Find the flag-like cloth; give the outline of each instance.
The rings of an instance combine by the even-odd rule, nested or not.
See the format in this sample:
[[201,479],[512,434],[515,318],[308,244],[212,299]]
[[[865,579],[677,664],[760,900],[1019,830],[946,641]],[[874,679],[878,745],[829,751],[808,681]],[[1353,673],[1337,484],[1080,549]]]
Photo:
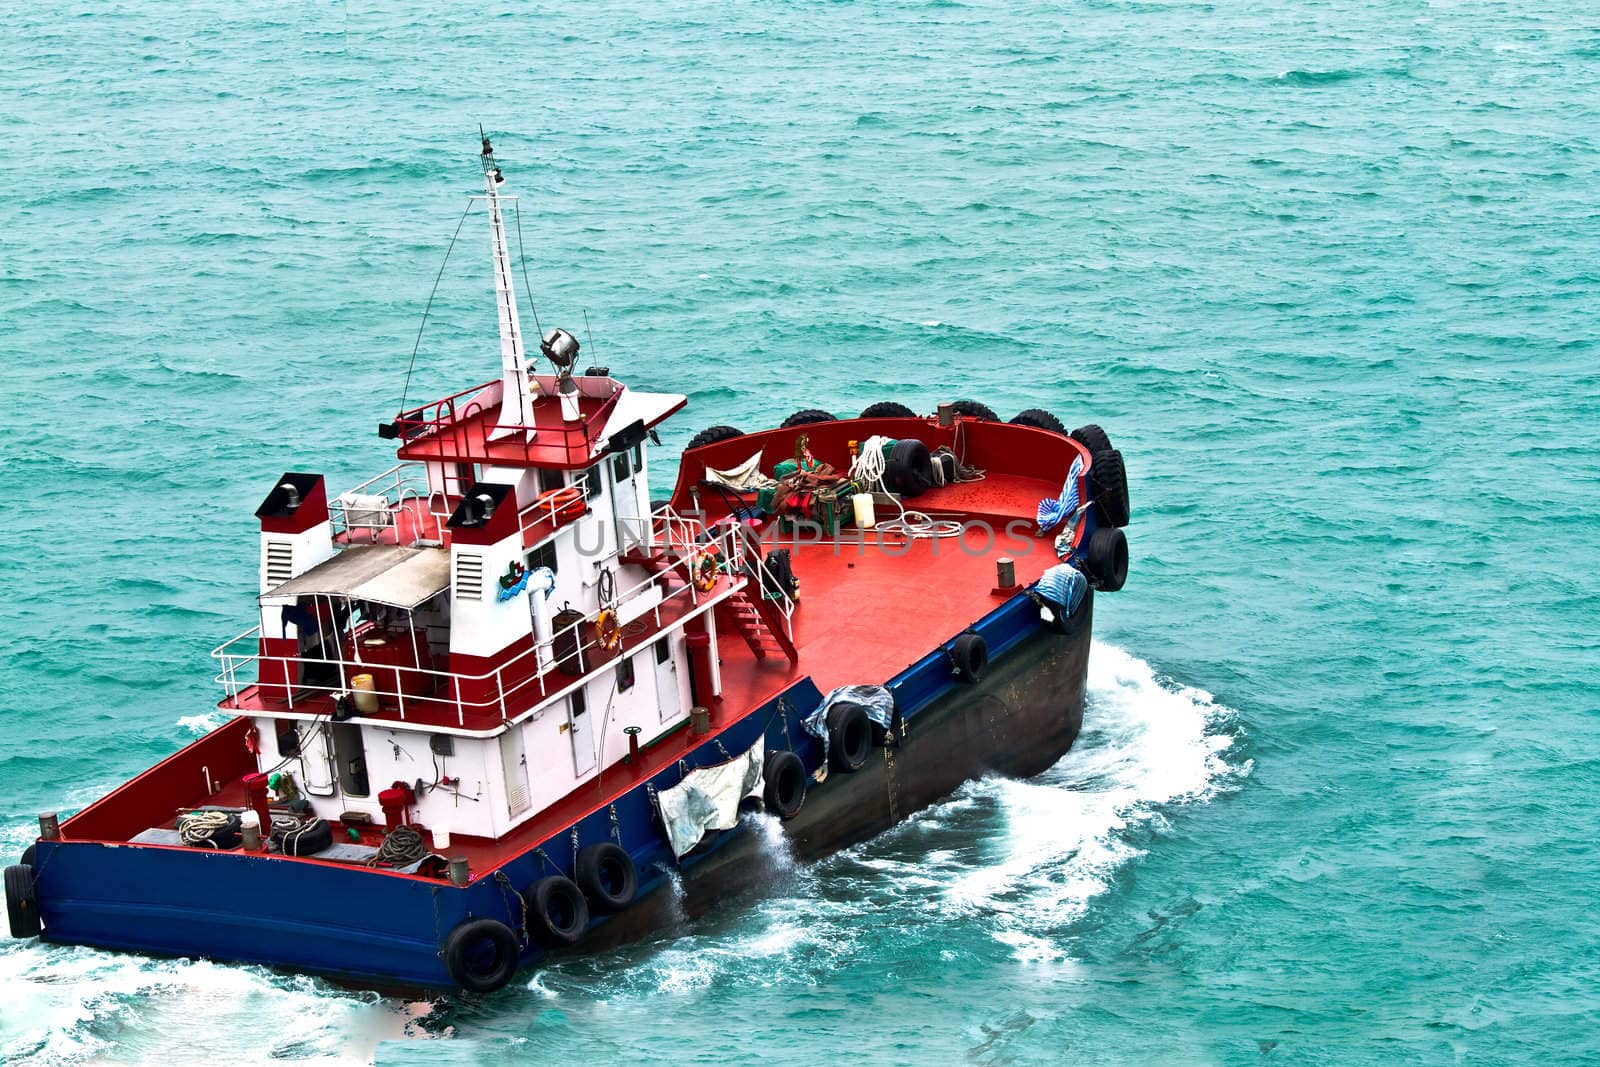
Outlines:
[[1037,524],[1042,532],[1048,533],[1079,508],[1080,503],[1078,487],[1083,468],[1083,461],[1081,456],[1075,459],[1068,473],[1059,498],[1042,500],[1038,505]]

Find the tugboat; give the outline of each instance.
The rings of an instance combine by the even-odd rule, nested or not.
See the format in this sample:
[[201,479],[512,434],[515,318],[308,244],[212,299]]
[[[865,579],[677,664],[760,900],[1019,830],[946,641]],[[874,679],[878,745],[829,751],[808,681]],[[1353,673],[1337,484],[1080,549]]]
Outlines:
[[979,775],[1037,775],[1066,753],[1081,729],[1094,593],[1116,591],[1126,579],[1129,502],[1121,455],[1096,425],[1072,430],[1036,408],[1003,423],[983,404],[959,400],[922,415],[896,402],[875,403],[852,419],[809,408],[759,433],[714,425],[689,441],[669,500],[652,501],[648,486],[659,424],[686,406],[685,396],[632,390],[599,366],[577,372],[578,339],[556,328],[525,349],[502,213],[502,173],[486,138],[481,155],[499,325],[501,377],[398,415],[378,432],[397,446],[399,464],[345,492],[331,493],[320,474],[289,471],[271,485],[260,505],[259,622],[213,651],[228,722],[68,818],[41,814],[39,839],[3,875],[11,934],[68,944],[266,964],[383,988],[495,991],[551,952],[617,943],[699,911],[757,879],[774,821],[802,862],[868,839]]

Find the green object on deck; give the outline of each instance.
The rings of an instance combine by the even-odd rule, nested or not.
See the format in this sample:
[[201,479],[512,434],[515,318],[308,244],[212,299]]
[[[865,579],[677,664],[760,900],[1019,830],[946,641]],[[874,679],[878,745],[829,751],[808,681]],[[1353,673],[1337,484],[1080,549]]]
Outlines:
[[358,830],[353,827],[346,827],[346,832],[352,843],[360,843],[360,835]]
[[275,791],[278,790],[282,777],[282,772],[274,772],[269,775],[267,782],[269,788]]
[[799,468],[797,462],[793,460],[787,459],[778,462],[774,468],[774,476],[778,479],[782,479],[797,472]]

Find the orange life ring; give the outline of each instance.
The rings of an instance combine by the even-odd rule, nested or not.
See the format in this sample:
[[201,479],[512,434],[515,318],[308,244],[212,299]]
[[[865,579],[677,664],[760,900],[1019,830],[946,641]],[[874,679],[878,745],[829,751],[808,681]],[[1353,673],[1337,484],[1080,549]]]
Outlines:
[[567,486],[543,492],[534,500],[534,507],[541,513],[550,515],[558,521],[575,517],[584,510],[584,492],[576,486]]
[[601,611],[597,616],[594,625],[596,641],[602,649],[608,651],[615,650],[621,642],[621,628],[615,612],[609,609]]
[[720,561],[715,549],[709,549],[699,557],[694,567],[693,574],[693,580],[696,588],[702,592],[709,592],[714,588],[720,571]]

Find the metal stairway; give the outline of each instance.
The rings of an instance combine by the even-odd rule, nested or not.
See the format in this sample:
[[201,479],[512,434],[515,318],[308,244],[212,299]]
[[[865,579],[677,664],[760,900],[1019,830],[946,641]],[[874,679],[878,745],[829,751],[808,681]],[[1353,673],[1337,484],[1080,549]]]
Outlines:
[[[761,568],[758,563],[755,576],[745,578],[743,586],[713,608],[718,625],[736,632],[750,649],[758,661],[779,654],[787,657],[791,664],[798,664],[800,654],[788,635],[785,615],[773,603],[762,596]],[[663,582],[687,583],[688,579],[685,562],[658,551],[652,552],[636,547],[620,555],[619,562],[644,568],[654,574],[664,575]]]

